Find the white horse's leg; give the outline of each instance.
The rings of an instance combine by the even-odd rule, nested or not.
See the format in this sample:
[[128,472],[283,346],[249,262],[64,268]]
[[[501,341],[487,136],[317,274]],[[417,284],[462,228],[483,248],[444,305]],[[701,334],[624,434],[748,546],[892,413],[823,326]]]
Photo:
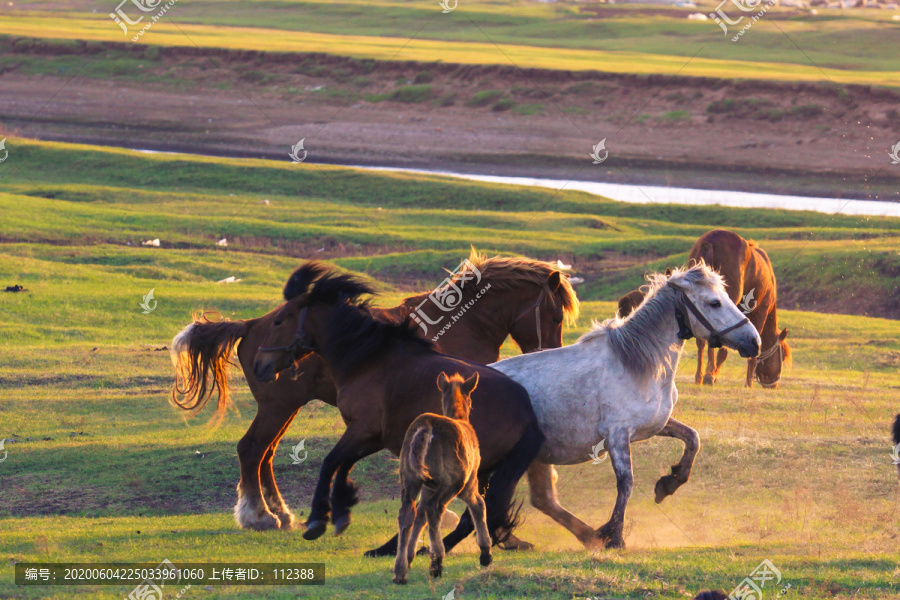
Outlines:
[[688,481],[695,457],[700,448],[700,439],[697,431],[670,417],[665,426],[657,435],[671,437],[681,440],[685,446],[683,454],[679,462],[671,467],[671,474],[661,477],[657,482],[655,488],[655,503],[660,503],[668,496],[673,494],[682,485]]
[[594,549],[603,545],[592,528],[562,507],[559,503],[557,497],[556,483],[558,476],[554,466],[534,462],[528,469],[527,474],[530,490],[532,505],[568,530],[588,549]]
[[612,433],[606,438],[608,444],[607,448],[617,480],[617,499],[610,520],[596,532],[601,541],[605,542],[606,548],[625,548],[623,533],[625,510],[633,490],[633,475],[630,451],[630,437],[627,431],[620,430]]

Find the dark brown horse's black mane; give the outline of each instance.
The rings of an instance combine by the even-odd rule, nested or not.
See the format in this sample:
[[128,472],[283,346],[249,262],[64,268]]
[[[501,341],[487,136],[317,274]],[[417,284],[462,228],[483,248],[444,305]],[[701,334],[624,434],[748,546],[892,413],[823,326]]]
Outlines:
[[351,275],[337,274],[321,263],[309,262],[298,268],[290,277],[284,289],[284,298],[290,301],[309,290],[309,304],[322,303],[335,306],[327,323],[328,332],[322,352],[331,362],[331,366],[338,371],[353,370],[386,350],[387,346],[394,343],[411,344],[418,348],[433,349],[433,343],[419,336],[417,327],[408,316],[399,322],[389,322],[377,319],[371,314],[368,300],[361,300],[361,296],[375,294],[374,290],[366,283]]

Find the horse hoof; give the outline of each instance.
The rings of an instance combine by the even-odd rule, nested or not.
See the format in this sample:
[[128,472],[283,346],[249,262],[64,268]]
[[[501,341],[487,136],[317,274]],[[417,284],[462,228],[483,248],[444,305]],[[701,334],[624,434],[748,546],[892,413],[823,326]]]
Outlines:
[[608,523],[596,531],[597,539],[603,543],[604,547],[608,549],[623,548],[625,547],[624,540],[619,530]]
[[284,531],[289,531],[295,529],[295,521],[294,517],[292,513],[281,513],[276,515],[280,525],[280,529]]
[[303,538],[310,541],[317,539],[324,534],[327,528],[327,524],[325,520],[308,521],[306,530],[303,534]]
[[508,540],[498,546],[505,551],[529,551],[534,550],[535,546],[531,543],[526,541],[518,539],[514,541]]
[[392,581],[393,581],[393,583],[401,585],[405,585],[407,582],[406,578],[404,577],[395,576]]
[[716,382],[715,381],[712,376],[708,375],[703,376],[702,384],[705,385],[712,385]]
[[430,574],[432,578],[440,578],[442,575],[442,565],[436,565],[432,564],[430,568]]
[[276,530],[280,528],[280,522],[275,516],[269,513],[265,513],[256,517],[256,520],[247,524],[248,528],[258,531]]
[[624,549],[625,545],[624,541],[621,537],[617,539],[611,539],[606,542],[605,548],[610,549]]
[[655,489],[655,501],[658,505],[667,497],[674,494],[681,484],[673,475],[665,475],[656,482]]
[[340,517],[334,520],[334,537],[340,536],[351,524],[351,519],[349,513],[348,515]]

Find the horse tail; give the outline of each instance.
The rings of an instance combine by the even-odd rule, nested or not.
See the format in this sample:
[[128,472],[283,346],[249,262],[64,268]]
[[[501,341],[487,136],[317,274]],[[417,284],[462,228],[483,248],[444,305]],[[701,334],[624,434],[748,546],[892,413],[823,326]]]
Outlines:
[[433,432],[430,424],[424,424],[419,426],[413,435],[410,441],[409,453],[407,459],[407,466],[421,480],[430,478],[427,467],[425,464],[425,459],[433,438]]
[[545,441],[545,436],[540,430],[536,421],[532,421],[526,428],[522,436],[512,449],[499,464],[490,477],[484,497],[486,506],[488,528],[495,544],[501,544],[505,542],[514,528],[521,523],[520,513],[521,503],[515,504],[513,498],[517,483],[537,457]]
[[201,411],[215,391],[217,394],[217,406],[214,418],[221,419],[227,411],[230,403],[228,372],[236,346],[241,339],[246,336],[254,320],[234,321],[211,321],[205,315],[201,315],[174,337],[171,345],[170,354],[175,371],[175,379],[172,392],[172,402],[182,410],[190,411],[192,416]]
[[900,444],[900,414],[898,414],[894,422],[893,427],[893,440],[895,444]]

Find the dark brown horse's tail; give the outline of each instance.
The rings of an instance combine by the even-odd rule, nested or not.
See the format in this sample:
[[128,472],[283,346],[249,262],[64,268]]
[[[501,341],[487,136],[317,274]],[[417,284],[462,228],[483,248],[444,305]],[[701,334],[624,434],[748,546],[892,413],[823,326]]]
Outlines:
[[431,424],[420,425],[413,435],[411,439],[407,462],[407,466],[416,474],[420,480],[428,479],[429,475],[427,467],[425,464],[425,458],[431,443],[433,436]]
[[170,352],[175,372],[175,379],[172,395],[174,404],[194,415],[204,407],[214,392],[218,394],[215,418],[220,419],[226,414],[230,402],[228,375],[236,345],[248,332],[253,321],[211,321],[204,315],[200,315],[173,339]]

